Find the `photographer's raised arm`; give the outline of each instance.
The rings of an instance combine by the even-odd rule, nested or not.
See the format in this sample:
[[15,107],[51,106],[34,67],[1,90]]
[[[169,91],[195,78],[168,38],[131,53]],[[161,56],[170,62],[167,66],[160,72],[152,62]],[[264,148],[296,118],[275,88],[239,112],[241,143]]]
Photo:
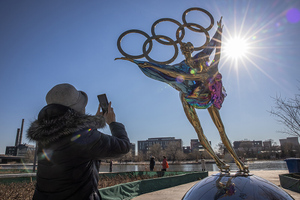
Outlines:
[[[106,158],[117,157],[127,153],[130,151],[131,147],[130,141],[127,135],[127,133],[124,125],[118,122],[116,122],[115,114],[110,102],[108,107],[108,111],[103,115],[107,124],[109,125],[111,132],[112,136],[102,133],[96,130],[97,129],[92,130],[90,137],[92,137],[93,142],[87,148],[88,153],[91,155],[91,154],[96,158],[102,159]],[[102,112],[100,112],[100,105],[96,114],[97,115],[102,115]]]

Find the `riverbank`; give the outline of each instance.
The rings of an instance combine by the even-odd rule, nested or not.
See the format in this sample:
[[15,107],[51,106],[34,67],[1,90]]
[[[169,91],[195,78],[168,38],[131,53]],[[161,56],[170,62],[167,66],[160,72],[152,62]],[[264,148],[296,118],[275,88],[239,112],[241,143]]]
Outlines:
[[[255,170],[287,170],[287,166],[285,160],[274,160],[262,161],[250,161],[246,162],[250,170],[250,171]],[[140,171],[150,171],[149,166],[149,162],[134,162],[130,163],[113,163],[113,172],[119,172]],[[169,167],[168,171],[202,171],[201,163],[193,162],[182,162],[180,163],[169,163]],[[0,165],[0,172],[2,171],[15,170],[19,169],[20,170],[24,170],[28,173],[32,172],[33,168],[33,163],[28,163],[30,164],[24,163],[26,164],[14,164],[12,165],[8,164],[4,164]],[[207,160],[205,170],[208,171],[218,171],[218,168],[214,161]],[[110,172],[110,167],[108,163],[102,162],[100,166],[100,172]],[[162,167],[161,163],[157,162],[155,166],[154,171],[160,171]],[[228,163],[232,171],[238,170],[238,169],[235,163]],[[20,171],[15,173],[21,173]]]
[[[149,165],[149,161],[133,162],[125,162],[113,161],[113,164],[116,165]],[[176,162],[169,161],[167,162],[171,165],[184,164],[201,164],[201,163],[200,159],[199,161],[192,160],[194,161],[174,161]],[[285,159],[264,160],[258,160],[255,158],[249,158],[245,160],[245,163],[258,162],[263,162],[284,161]],[[20,166],[33,166],[33,163],[10,163],[6,164],[0,164],[0,170],[2,166],[4,167],[9,165]],[[216,162],[212,159],[205,159],[205,162],[208,164],[212,164]],[[102,165],[108,165],[111,163],[109,162],[102,161],[101,164]],[[159,163],[161,162],[157,161],[155,162]],[[233,162],[228,162],[231,163],[235,163]]]

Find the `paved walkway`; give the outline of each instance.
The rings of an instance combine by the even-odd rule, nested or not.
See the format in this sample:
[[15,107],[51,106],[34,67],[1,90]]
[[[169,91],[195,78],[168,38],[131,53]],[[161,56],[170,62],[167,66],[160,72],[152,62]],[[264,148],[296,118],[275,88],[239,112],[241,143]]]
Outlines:
[[[159,199],[170,200],[181,200],[184,195],[192,186],[198,182],[199,181],[195,181],[190,183],[181,185],[174,187],[153,192],[141,195],[137,197],[133,198],[133,200],[155,200]],[[264,171],[250,171],[255,175],[261,177],[273,183],[278,186],[280,186],[279,174],[284,174],[288,173],[288,170],[266,170]],[[300,200],[300,193],[299,193],[284,189],[287,192],[296,200]],[[213,174],[219,173],[217,172],[209,172],[209,176]]]

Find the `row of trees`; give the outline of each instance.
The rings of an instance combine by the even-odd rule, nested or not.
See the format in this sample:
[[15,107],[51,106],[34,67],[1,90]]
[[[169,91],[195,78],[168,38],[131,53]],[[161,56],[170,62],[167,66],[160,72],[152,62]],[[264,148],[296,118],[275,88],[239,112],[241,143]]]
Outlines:
[[[121,162],[126,162],[133,161],[138,162],[149,161],[150,157],[154,156],[157,161],[161,162],[164,156],[166,156],[169,162],[188,161],[194,161],[198,162],[202,158],[208,159],[212,159],[209,154],[205,151],[200,151],[196,149],[189,153],[183,153],[183,152],[179,144],[175,142],[171,142],[165,150],[163,150],[160,144],[155,144],[151,147],[147,153],[140,152],[135,156],[130,152],[117,159]],[[272,146],[265,148],[267,147],[259,148],[253,148],[251,144],[246,142],[241,144],[239,149],[235,150],[239,157],[244,158],[270,159],[282,159],[290,157],[300,157],[300,146],[287,143],[281,146],[277,145],[272,139],[271,141]],[[216,153],[220,158],[224,159],[226,154],[228,154],[222,143],[221,142],[216,145],[215,149]],[[24,159],[24,162],[33,162],[34,158],[34,151],[28,151]]]
[[[282,145],[279,145],[271,139],[269,139],[271,146],[255,147],[254,148],[250,140],[244,139],[245,142],[240,144],[239,148],[235,150],[238,156],[242,158],[247,158],[268,159],[284,159],[290,157],[300,157],[300,145],[296,145],[291,143],[286,143]],[[221,157],[219,158],[224,158],[224,154],[226,153],[226,149],[224,149],[224,145],[222,143],[218,143],[216,147],[216,153]]]
[[152,145],[149,149],[149,151],[145,153],[140,151],[137,156],[132,155],[132,153],[130,152],[118,159],[122,162],[131,161],[141,162],[149,160],[151,156],[154,156],[156,160],[160,162],[163,160],[163,156],[166,156],[169,162],[175,162],[189,160],[194,160],[198,161],[201,157],[207,158],[211,158],[207,152],[200,152],[197,150],[192,151],[192,152],[187,154],[183,153],[181,146],[178,142],[170,142],[166,148],[167,149],[162,149],[161,145],[157,143],[157,144]]
[[[208,159],[212,159],[208,153],[204,150],[200,151],[196,149],[189,153],[184,153],[179,143],[175,142],[170,142],[167,148],[163,150],[160,144],[155,144],[151,147],[147,153],[139,152],[138,151],[138,155],[133,155],[131,151],[118,159],[121,162],[126,162],[133,161],[138,162],[149,161],[150,157],[154,156],[157,161],[162,162],[163,156],[167,157],[169,162],[188,161],[194,161],[198,162],[202,158]],[[270,159],[282,159],[290,157],[300,157],[300,145],[296,145],[289,143],[280,146],[275,142],[271,139],[270,140],[271,146],[259,148],[252,147],[251,141],[244,139],[245,142],[240,144],[240,148],[235,150],[239,157],[244,158]],[[216,154],[221,158],[224,159],[226,154],[228,154],[223,144],[221,142],[216,145],[215,150]],[[28,151],[24,158],[24,162],[33,162],[34,158],[34,151]]]
[[[196,149],[189,153],[184,153],[179,144],[175,142],[171,142],[165,150],[163,150],[160,144],[155,144],[151,147],[147,153],[139,152],[137,156],[134,155],[130,152],[119,159],[120,162],[137,161],[135,162],[149,161],[150,157],[154,156],[157,161],[162,162],[163,156],[167,157],[168,161],[172,162],[185,161],[194,161],[198,162],[202,158],[208,159],[212,159],[209,154],[205,151],[200,151]],[[300,157],[300,145],[294,145],[290,143],[287,143],[281,146],[279,145],[270,138],[271,146],[265,147],[253,147],[249,140],[245,139],[245,143],[241,143],[240,148],[235,150],[239,157],[247,159],[247,158],[266,159],[282,159],[290,157]],[[229,154],[221,142],[215,146],[216,153],[219,157],[223,159],[230,158]]]

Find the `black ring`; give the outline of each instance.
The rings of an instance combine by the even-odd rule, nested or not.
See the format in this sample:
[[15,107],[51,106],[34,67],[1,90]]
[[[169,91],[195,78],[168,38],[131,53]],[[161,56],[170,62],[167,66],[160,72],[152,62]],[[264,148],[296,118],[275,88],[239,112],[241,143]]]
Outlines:
[[[184,12],[182,16],[182,20],[184,24],[184,25],[189,24],[185,21],[187,20],[185,19],[188,12],[195,10],[203,12],[208,15],[209,19],[210,17],[211,22],[210,26],[203,30],[209,31],[213,26],[214,24],[214,19],[212,15],[206,10],[201,8],[193,7],[194,8],[190,8],[185,11]],[[189,27],[190,30],[197,32],[202,32],[202,30],[200,29],[196,29],[192,27]]]
[[[146,59],[151,62],[164,65],[164,64],[168,64],[171,63],[177,58],[178,54],[178,48],[176,43],[170,38],[166,36],[162,35],[156,35],[154,36],[153,36],[149,38],[144,42],[143,47],[143,53]],[[150,53],[148,52],[146,52],[146,47],[149,42],[152,42],[153,39],[157,39],[158,38],[162,38],[166,40],[170,41],[170,45],[172,43],[175,49],[175,53],[173,57],[171,59],[164,62],[159,62],[154,60],[150,58],[148,54]]]
[[[161,22],[165,21],[169,21],[174,23],[180,27],[182,26],[182,24],[176,20],[175,20],[171,18],[163,18],[158,20],[153,23],[151,28],[151,32],[153,36],[156,36],[155,31],[155,27]],[[177,37],[177,36],[176,34],[176,39],[178,39],[174,42],[176,43],[180,43],[178,42],[180,41],[184,38],[185,34],[184,27],[182,30],[181,37]],[[175,45],[171,42],[168,42],[161,40],[158,38],[155,39],[155,40],[160,43],[166,45]]]
[[[119,50],[122,55],[128,58],[137,59],[143,58],[144,56],[144,51],[143,54],[134,56],[135,55],[130,55],[124,52],[123,49],[122,49],[120,44],[122,39],[123,39],[123,37],[130,33],[137,33],[141,34],[147,38],[148,39],[151,37],[146,33],[142,31],[136,29],[133,29],[126,31],[120,35],[117,41],[117,46]],[[147,51],[145,51],[148,55],[151,52],[153,44],[151,39],[151,41],[149,43],[149,47]]]

